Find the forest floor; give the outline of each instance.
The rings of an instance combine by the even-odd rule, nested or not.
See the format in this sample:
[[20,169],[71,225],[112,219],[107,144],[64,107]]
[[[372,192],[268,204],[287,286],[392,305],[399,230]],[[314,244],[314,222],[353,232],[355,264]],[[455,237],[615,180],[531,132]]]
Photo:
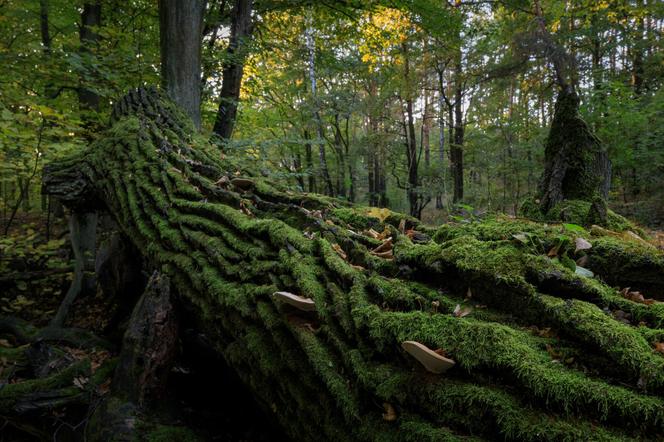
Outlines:
[[[266,441],[277,441],[287,440],[280,430],[261,409],[233,371],[215,355],[208,354],[196,345],[196,339],[188,339],[185,329],[177,360],[169,380],[168,412],[191,428],[197,429],[203,440]],[[8,236],[0,240],[0,316],[11,316],[23,319],[38,327],[46,326],[57,310],[71,283],[74,265],[66,220],[56,220],[51,223],[49,235],[46,231],[46,221],[42,213],[19,216],[14,222]],[[77,298],[68,318],[67,326],[85,329],[113,342],[121,337],[109,327],[109,320],[118,306],[96,293]],[[68,422],[66,417],[54,412],[52,416],[54,440],[78,440],[71,432],[72,427],[80,427],[81,422]],[[105,351],[72,349],[69,355],[77,360],[90,357],[97,365],[116,355]],[[23,433],[13,433],[4,427],[0,417],[0,441],[19,441],[36,440]],[[22,381],[0,359],[0,385]],[[11,343],[0,336],[0,347],[12,347]]]

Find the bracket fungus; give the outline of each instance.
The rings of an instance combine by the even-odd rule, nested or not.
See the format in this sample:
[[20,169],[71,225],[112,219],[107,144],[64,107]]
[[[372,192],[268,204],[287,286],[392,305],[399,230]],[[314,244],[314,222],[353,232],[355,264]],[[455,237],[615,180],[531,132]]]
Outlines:
[[455,361],[447,358],[439,354],[420,343],[415,341],[405,341],[401,344],[403,349],[420,362],[428,371],[436,374],[440,374],[448,370],[455,365]]
[[236,188],[242,191],[248,191],[252,189],[255,185],[255,184],[252,180],[244,178],[234,178],[229,182]]
[[281,291],[273,293],[273,297],[283,302],[295,307],[300,310],[305,311],[316,311],[315,302],[311,299],[296,295],[289,292]]

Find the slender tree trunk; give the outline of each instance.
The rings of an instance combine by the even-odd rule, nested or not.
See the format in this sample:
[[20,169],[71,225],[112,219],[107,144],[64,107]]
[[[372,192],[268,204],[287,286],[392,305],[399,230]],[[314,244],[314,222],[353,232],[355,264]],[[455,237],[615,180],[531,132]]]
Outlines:
[[407,187],[407,193],[410,215],[416,217],[420,216],[419,203],[420,197],[418,189],[419,185],[418,168],[419,164],[417,152],[417,144],[413,110],[413,98],[410,74],[410,61],[407,41],[402,44],[402,51],[404,59],[404,80],[406,91],[405,107],[406,117],[404,122],[406,155],[408,176]]
[[350,202],[355,202],[356,197],[355,192],[355,173],[354,169],[353,160],[350,155],[350,149],[351,139],[349,129],[350,121],[350,117],[346,115],[345,126],[346,138],[345,149],[345,153],[348,167],[349,185],[349,191],[348,198]]
[[[87,53],[91,53],[101,37],[93,28],[101,25],[101,20],[102,6],[100,0],[93,3],[84,3],[81,15],[81,23],[79,33],[81,47],[81,51]],[[84,87],[78,88],[78,95],[80,108],[85,111],[99,112],[99,97],[97,93]],[[85,82],[89,82],[91,79],[84,79]],[[91,119],[85,118],[89,121]]]
[[316,192],[316,181],[314,173],[313,160],[313,155],[311,141],[311,136],[308,130],[304,129],[305,149],[305,158],[307,170],[308,178],[308,192]]
[[200,81],[201,77],[201,53],[203,17],[205,8],[205,0],[159,0],[161,64],[161,76],[162,86],[177,105],[181,106],[199,129],[201,124],[201,115],[200,111],[201,99]]
[[419,187],[418,167],[417,144],[413,112],[413,100],[409,97],[406,102],[407,126],[406,146],[408,177],[408,197],[410,209],[410,215],[418,218],[420,214],[419,205],[419,198],[420,200],[418,185]]
[[40,29],[41,39],[43,50],[46,55],[50,55],[51,51],[51,40],[49,28],[49,0],[40,0]]
[[323,124],[319,110],[317,92],[317,81],[315,69],[315,42],[313,32],[313,23],[311,15],[311,10],[307,18],[307,24],[305,30],[305,37],[308,56],[308,73],[314,110],[314,118],[317,128],[320,170],[325,187],[325,191],[327,195],[333,195],[334,192],[326,157],[326,153],[324,131]]
[[347,159],[345,155],[346,149],[344,149],[345,143],[340,125],[339,114],[335,112],[334,121],[334,126],[335,130],[334,139],[335,149],[337,153],[338,164],[337,165],[337,196],[345,198],[347,197],[346,179],[346,163]]
[[247,41],[251,35],[253,27],[251,15],[253,6],[253,0],[236,0],[231,17],[231,32],[229,44],[226,53],[226,59],[223,69],[223,79],[219,106],[213,130],[215,134],[223,140],[231,139],[236,119],[246,53]]
[[444,199],[446,196],[445,186],[446,188],[445,165],[445,120],[446,116],[445,109],[444,75],[444,70],[440,68],[437,69],[438,79],[438,105],[439,139],[439,152],[441,192],[438,192],[436,198],[436,208],[441,210],[444,206]]
[[[635,96],[641,96],[644,85],[644,76],[645,72],[644,67],[644,56],[643,58],[645,44],[644,40],[645,24],[643,16],[640,14],[635,18],[636,24],[633,41],[629,50],[631,53],[631,81]],[[645,7],[643,0],[637,1],[637,5],[641,8]]]
[[459,59],[455,65],[455,91],[454,114],[454,140],[450,150],[451,158],[452,175],[454,180],[454,185],[453,202],[457,203],[463,200],[464,196],[464,175],[463,152],[464,135],[465,131],[463,116],[463,87],[461,83],[461,63]]
[[431,124],[432,115],[431,108],[432,103],[429,98],[429,93],[427,89],[428,85],[429,84],[425,83],[424,100],[424,110],[422,123],[421,130],[421,143],[424,154],[425,165],[428,170],[431,165],[430,138]]

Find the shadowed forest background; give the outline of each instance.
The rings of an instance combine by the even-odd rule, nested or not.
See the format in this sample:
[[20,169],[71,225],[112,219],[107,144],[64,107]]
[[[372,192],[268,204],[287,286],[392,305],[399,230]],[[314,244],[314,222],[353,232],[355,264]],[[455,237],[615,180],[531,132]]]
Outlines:
[[664,432],[664,42],[664,2],[657,0],[371,0],[80,0],[0,0],[0,441],[49,440],[131,441],[262,440],[653,440]]

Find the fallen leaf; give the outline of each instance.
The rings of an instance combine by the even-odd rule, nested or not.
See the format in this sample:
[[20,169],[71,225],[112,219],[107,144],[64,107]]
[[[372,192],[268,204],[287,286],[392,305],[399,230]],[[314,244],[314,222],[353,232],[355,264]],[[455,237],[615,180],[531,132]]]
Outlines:
[[528,244],[528,236],[524,233],[518,233],[520,234],[515,234],[511,236],[518,241],[523,244]]
[[453,312],[453,316],[460,318],[464,317],[468,315],[472,312],[472,308],[471,307],[467,307],[461,308],[460,304],[457,304]]
[[347,260],[347,255],[344,251],[338,244],[335,243],[331,245],[333,249],[343,260]]
[[222,187],[224,187],[228,185],[230,181],[228,177],[224,175],[219,180],[215,182],[215,185]]
[[588,255],[583,255],[583,256],[579,258],[576,262],[577,266],[585,267],[588,263],[589,259]]
[[594,277],[594,273],[591,271],[585,268],[578,265],[576,265],[575,269],[575,273],[578,275],[590,278]]
[[663,354],[664,354],[664,342],[656,342],[655,345],[655,351],[660,353]]
[[534,325],[530,327],[530,329],[534,334],[540,337],[547,338],[553,338],[557,335],[552,331],[550,327],[541,328],[541,329]]
[[390,216],[391,212],[389,209],[385,208],[381,208],[371,207],[367,212],[367,216],[379,219],[382,222],[388,217]]
[[110,392],[110,388],[112,380],[111,377],[97,387],[97,392],[102,396]]
[[628,239],[634,240],[640,242],[644,244],[650,245],[649,243],[640,236],[634,232],[628,230],[623,233],[623,238]]
[[377,239],[381,240],[381,241],[386,238],[390,237],[391,233],[390,229],[386,226],[382,232],[378,234]]
[[546,349],[550,356],[555,360],[560,360],[562,355],[562,354],[555,350],[550,344],[546,344]]
[[406,227],[406,220],[404,219],[402,219],[399,224],[399,230],[402,234],[405,233]]
[[397,420],[397,414],[395,408],[389,403],[386,402],[382,404],[385,411],[386,412],[382,414],[383,419],[386,421],[391,422]]
[[638,291],[631,291],[629,286],[620,290],[620,294],[625,298],[634,302],[643,304],[650,305],[658,303],[655,299],[650,298],[646,298],[643,294]]
[[374,254],[387,251],[392,249],[392,237],[388,237],[385,241],[371,251],[371,253],[375,253]]
[[390,260],[393,259],[393,254],[392,250],[386,250],[388,251],[380,252],[372,252],[373,255],[378,257]]
[[578,236],[575,240],[575,253],[578,253],[579,251],[586,250],[592,248],[592,244],[588,241],[583,238],[579,237]]
[[245,200],[244,199],[240,201],[240,209],[244,214],[248,216],[253,217],[253,214],[248,207],[250,204],[251,203]]
[[85,389],[85,386],[88,382],[88,378],[80,376],[79,377],[75,377],[73,381],[74,386],[82,390]]

